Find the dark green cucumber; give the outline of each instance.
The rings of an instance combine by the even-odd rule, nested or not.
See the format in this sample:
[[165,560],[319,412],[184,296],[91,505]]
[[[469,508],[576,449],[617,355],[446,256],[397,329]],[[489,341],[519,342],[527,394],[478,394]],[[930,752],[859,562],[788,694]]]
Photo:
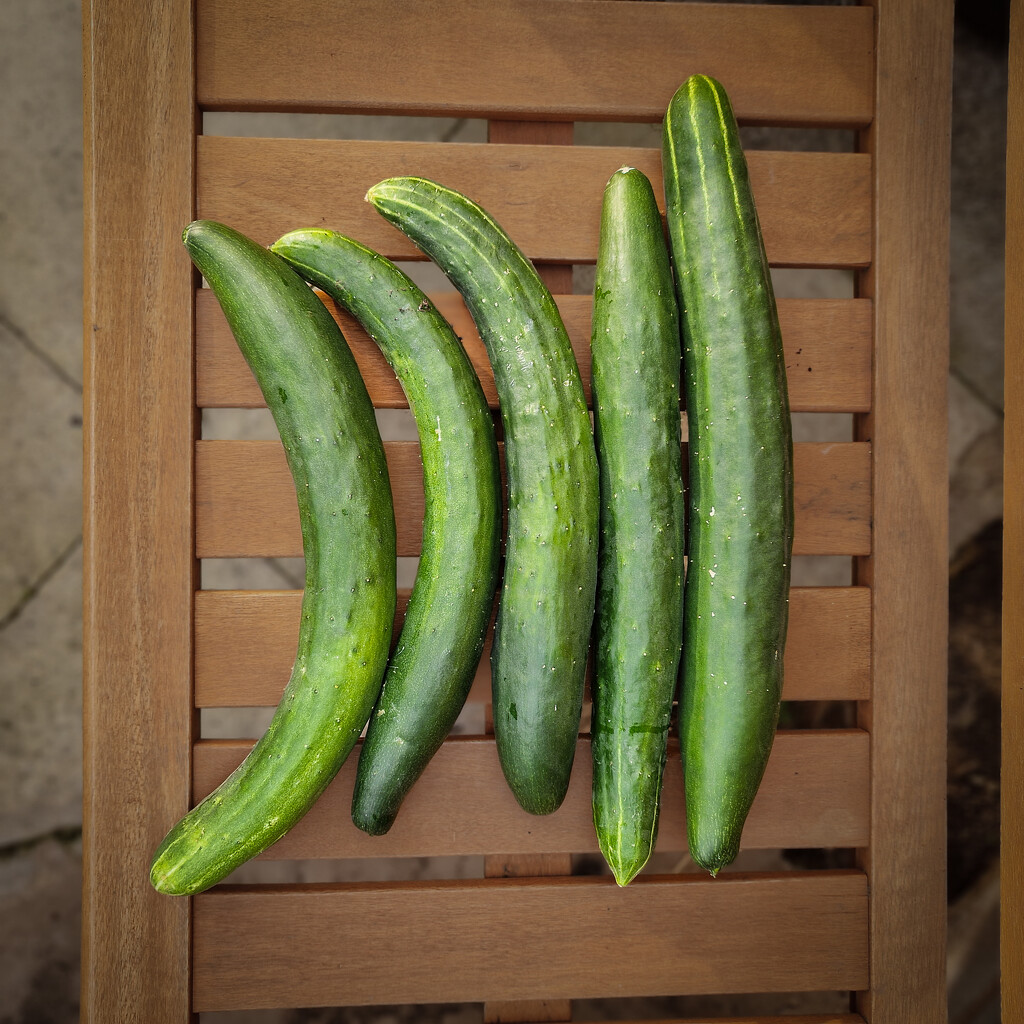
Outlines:
[[391,178],[371,188],[366,197],[382,215],[408,235],[443,270],[463,296],[488,351],[495,378],[503,424],[509,495],[505,565],[492,654],[492,695],[495,739],[503,771],[513,793],[526,810],[539,814],[554,812],[565,796],[577,743],[596,584],[598,516],[598,473],[591,427],[578,367],[557,307],[532,265],[487,212],[459,193],[422,178]]
[[660,796],[682,641],[685,506],[682,475],[680,401],[680,333],[678,311],[662,221],[650,182],[640,170],[623,167],[612,176],[604,192],[592,327],[592,385],[596,445],[600,469],[601,521],[592,716],[593,816],[600,847],[620,886],[628,884],[649,859],[656,839]]
[[396,545],[394,513],[384,453],[369,396],[342,334],[321,301],[283,260],[226,226],[199,220],[185,229],[184,240],[190,256],[213,290],[275,418],[296,488],[306,570],[297,653],[291,677],[268,729],[236,771],[171,829],[154,856],[151,882],[161,893],[192,894],[208,888],[282,836],[309,808],[335,775],[358,739],[380,689],[392,635],[396,598]]
[[448,734],[466,700],[480,657],[497,587],[500,566],[501,480],[494,426],[480,382],[453,330],[424,294],[397,266],[359,243],[327,230],[307,229],[289,233],[271,247],[309,281],[324,290],[358,319],[390,363],[407,397],[416,422],[422,456],[425,499],[422,552],[405,619],[361,748],[352,806],[353,822],[368,833],[378,835],[390,830],[403,799]]
[[690,501],[680,718],[689,844],[694,860],[714,874],[736,857],[744,822],[762,778],[774,738],[779,713],[788,612],[793,524],[792,440],[784,357],[770,274],[735,119],[722,85],[705,76],[692,76],[675,93],[664,119],[663,161],[667,218],[683,323],[685,396],[688,416]]

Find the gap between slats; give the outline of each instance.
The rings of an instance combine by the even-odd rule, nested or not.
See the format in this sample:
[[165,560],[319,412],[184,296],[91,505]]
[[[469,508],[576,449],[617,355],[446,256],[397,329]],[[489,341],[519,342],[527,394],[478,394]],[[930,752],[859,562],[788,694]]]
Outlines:
[[[299,556],[303,553],[294,486],[280,441],[200,441],[196,443],[195,477],[196,497],[196,558]],[[804,443],[794,445],[795,509],[794,555],[862,555],[870,553],[871,535],[869,475],[870,471],[870,445],[866,442]],[[414,556],[420,553],[424,504],[419,445],[413,441],[385,442],[398,531],[398,556]]]
[[[272,109],[366,113],[409,113],[515,119],[659,121],[671,95],[690,70],[714,75],[727,86],[739,118],[749,123],[820,124],[860,127],[870,122],[873,105],[873,21],[871,9],[852,7],[771,7],[688,4],[626,5],[584,2],[492,4],[489,0],[462,0],[456,10],[432,0],[410,6],[400,0],[338,6],[326,0],[307,0],[299,15],[269,0],[200,0],[196,10],[197,102],[206,109]],[[388,46],[379,45],[385,25]]]
[[[197,216],[225,222],[265,245],[289,230],[304,227],[327,227],[349,235],[391,259],[423,259],[423,254],[363,200],[367,189],[386,177],[407,174],[430,178],[465,193],[489,211],[531,260],[588,264],[596,260],[602,195],[609,176],[626,163],[646,172],[664,209],[660,151],[645,148],[328,140],[269,139],[202,136],[197,139]],[[861,268],[871,260],[871,159],[862,153],[748,152],[751,183],[770,261],[777,266]]]
[[[350,756],[335,779],[306,816],[262,857],[282,859],[460,856],[498,854],[596,853],[598,849],[592,818],[590,741],[580,738],[567,796],[557,813],[540,817],[530,816],[518,806],[501,773],[493,737],[453,737],[443,744],[406,798],[394,826],[385,836],[371,837],[356,828],[349,817],[359,747]],[[744,849],[846,848],[863,847],[868,844],[869,735],[862,730],[779,731],[766,772],[743,832]],[[678,741],[671,739],[666,767],[657,847],[660,852],[686,851],[686,831]],[[208,794],[237,766],[253,744],[245,740],[201,740],[194,746],[194,802]]]
[[[223,707],[276,706],[289,677],[296,650],[302,597],[301,591],[198,591],[195,596],[195,707]],[[870,590],[865,587],[810,587],[791,590],[789,630],[785,655],[785,700],[866,700],[870,694]],[[490,629],[469,700],[480,702],[490,701]],[[408,590],[399,594],[396,632],[403,620]]]
[[508,879],[296,887],[222,887],[194,899],[194,1010],[318,1005],[486,1001],[522,998],[585,998],[739,992],[860,990],[867,987],[867,884],[862,872],[839,871],[722,877],[715,880],[686,876],[650,876],[619,890],[612,881],[587,877]]
[[[795,412],[865,412],[870,408],[871,380],[871,301],[863,299],[783,299],[778,302],[781,331],[785,342],[791,409]],[[264,398],[236,344],[214,294],[206,288],[196,293],[196,403],[200,408],[264,408]],[[404,408],[408,405],[401,387],[380,351],[358,323],[328,299],[326,304],[338,321],[356,359],[374,405],[379,408]],[[463,300],[456,292],[431,294],[431,299],[460,337],[479,378],[490,406],[496,409],[498,401],[488,357]],[[590,403],[590,342],[592,298],[586,295],[559,295],[555,297],[572,342],[587,399]]]
[[641,1020],[622,1021],[618,1024],[866,1024],[865,1019],[858,1013],[845,1013],[807,1014],[801,1013],[794,1015],[790,1014],[765,1016],[737,1016],[731,1013],[726,1022],[720,1017],[711,1018],[705,1017],[696,1018],[692,1017],[652,1020]]

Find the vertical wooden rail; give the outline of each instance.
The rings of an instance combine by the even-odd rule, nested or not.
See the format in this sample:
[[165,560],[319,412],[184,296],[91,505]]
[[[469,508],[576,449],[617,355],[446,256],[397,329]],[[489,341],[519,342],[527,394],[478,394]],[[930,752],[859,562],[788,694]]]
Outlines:
[[1024,443],[1024,287],[1024,5],[1018,0],[1011,3],[1006,171],[1006,222],[1005,267],[1004,520],[1002,654],[1002,710],[1000,940],[1002,991],[1002,1020],[1008,1023],[1024,1020],[1024,884],[1024,741]]
[[192,514],[192,453],[195,436],[192,337],[193,276],[179,236],[192,216],[195,116],[192,7],[189,0],[141,6],[127,0],[87,0],[83,7],[85,203],[84,596],[83,712],[84,735],[82,1020],[88,1024],[129,1022],[179,1024],[190,1020],[190,901],[158,895],[148,883],[149,859],[166,830],[189,805],[192,731],[192,608],[195,574]]
[[[486,1003],[484,1007],[484,1024],[511,1024],[515,1022],[568,1021],[572,1019],[572,1000],[527,1000]],[[522,143],[572,145],[574,126],[572,122],[519,122],[494,120],[488,123],[488,141],[494,143]],[[513,857],[489,856],[485,858],[484,871],[486,877],[503,877],[571,874],[572,862],[570,853]],[[572,265],[538,264],[537,269],[542,279],[554,295],[572,293]]]
[[874,300],[874,359],[872,411],[858,419],[857,438],[872,442],[873,535],[871,556],[858,560],[857,582],[872,587],[872,698],[861,707],[861,722],[872,733],[871,848],[861,856],[870,883],[870,991],[860,995],[857,1006],[871,1024],[946,1020],[945,975],[945,783],[948,552],[947,525],[948,232],[953,1],[949,0],[874,0],[876,37],[876,118],[861,141],[874,158],[873,263],[859,281],[860,293]]

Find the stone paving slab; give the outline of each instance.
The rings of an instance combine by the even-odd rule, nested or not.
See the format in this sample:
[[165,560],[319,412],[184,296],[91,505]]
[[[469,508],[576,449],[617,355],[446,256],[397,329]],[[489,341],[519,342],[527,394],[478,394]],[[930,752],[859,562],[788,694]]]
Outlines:
[[80,952],[79,939],[81,924],[81,844],[79,839],[51,837],[13,853],[0,855],[0,921],[4,921],[0,941],[0,1020],[6,1024],[71,1024],[79,1019]]
[[990,523],[1002,516],[1003,442],[1003,421],[1001,413],[960,378],[959,373],[952,373],[949,379],[949,455],[950,477],[949,506],[949,557],[954,557],[964,543],[977,535]]
[[81,533],[82,454],[81,395],[0,322],[0,445],[0,478],[3,482],[3,500],[0,504],[0,623],[26,596]]
[[61,830],[81,828],[82,812],[81,595],[82,559],[80,546],[15,618],[0,633],[0,690],[3,694],[0,730],[0,849]]
[[218,111],[203,113],[203,133],[210,135],[248,137],[329,138],[353,138],[375,140],[486,142],[486,122],[478,119],[387,115],[356,115]]
[[1005,226],[1003,211],[1005,203],[1006,89],[1006,49],[958,25],[955,41],[952,122],[951,295],[951,366],[994,408],[1002,407],[1003,355],[1003,307]]
[[949,527],[949,550],[951,558],[966,543],[989,524],[1002,517],[1003,443],[1003,430],[1001,421],[997,426],[975,437],[951,472],[949,503],[950,512]]
[[82,307],[82,117],[81,10],[78,0],[35,0],[31,3],[0,3],[0,218],[0,320],[30,341],[58,372],[77,383],[82,381],[81,311]]

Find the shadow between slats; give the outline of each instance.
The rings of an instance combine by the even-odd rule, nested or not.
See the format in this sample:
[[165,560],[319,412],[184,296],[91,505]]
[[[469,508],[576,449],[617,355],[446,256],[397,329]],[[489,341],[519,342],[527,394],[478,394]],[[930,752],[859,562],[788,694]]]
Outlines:
[[[867,895],[865,875],[855,871],[703,879],[692,876],[651,876],[620,890],[611,880],[588,878],[514,879],[296,887],[223,887],[194,898],[194,1010],[279,1006],[480,1001],[514,999],[529,991],[537,999],[741,992],[857,990],[867,986]],[[643,949],[643,956],[623,956],[623,950]]]
[[[722,1003],[722,995],[613,1000],[576,1000],[573,1007],[574,1020],[582,1023],[614,1020],[622,1024],[724,1024],[721,1015],[707,1016],[707,1002]],[[727,1024],[866,1024],[862,1015],[827,1009],[821,1012],[774,1013],[774,1007],[792,1008],[795,997],[801,1006],[809,1005],[824,1008],[848,1005],[849,993],[781,993],[734,995],[729,998],[729,1006],[740,1004],[745,1008],[740,1015],[731,1011]],[[395,1019],[406,1020],[413,1011],[419,1024],[480,1024],[480,1005],[475,1003],[400,1006],[385,1004],[358,1010],[358,1024],[394,1024]],[[244,1024],[281,1024],[281,1010],[246,1010]],[[238,1016],[232,1011],[205,1011],[197,1024],[238,1024]],[[648,1007],[658,1018],[647,1015]],[[349,1019],[356,1023],[356,1017],[350,1014]]]
[[[672,1010],[681,1002],[721,1002],[722,996],[691,996],[641,1000],[629,999],[620,1001],[600,1000],[592,1001],[576,1000],[573,1007],[574,1019],[580,1023],[614,1020],[622,1024],[724,1024],[721,1016],[709,1017],[698,1009],[682,1009],[682,1016]],[[791,992],[732,996],[729,1005],[737,1003],[750,1004],[753,1013],[730,1014],[727,1024],[866,1024],[862,1015],[838,1012],[783,1014],[772,1013],[772,1006],[792,1007],[794,996]],[[475,1003],[398,1006],[391,1004],[380,1004],[373,1008],[360,1008],[357,1024],[394,1024],[395,1019],[405,1020],[412,1011],[418,1024],[480,1024],[480,1005]],[[802,1005],[812,999],[815,1005],[848,1005],[849,993],[796,994]],[[245,1010],[245,1024],[281,1024],[281,1010]],[[198,1024],[238,1024],[238,1016],[232,1011],[205,1011],[198,1020]],[[627,1016],[609,1016],[609,1003],[622,1004],[628,1004]],[[636,1016],[644,1012],[637,1002],[657,1007],[658,1019]]]
[[[556,813],[536,818],[521,810],[504,781],[492,738],[458,737],[445,742],[405,800],[395,825],[385,836],[370,837],[351,824],[349,812],[359,750],[353,753],[312,810],[284,837],[262,855],[274,859],[435,856],[493,854],[597,853],[591,806],[591,764],[589,740],[581,737],[566,799]],[[744,849],[859,848],[868,843],[869,737],[862,729],[778,732],[766,773],[743,834]],[[206,740],[194,746],[194,801],[212,791],[240,762],[253,744],[248,740]],[[678,742],[671,739],[663,792],[658,851],[685,851],[686,835]]]

